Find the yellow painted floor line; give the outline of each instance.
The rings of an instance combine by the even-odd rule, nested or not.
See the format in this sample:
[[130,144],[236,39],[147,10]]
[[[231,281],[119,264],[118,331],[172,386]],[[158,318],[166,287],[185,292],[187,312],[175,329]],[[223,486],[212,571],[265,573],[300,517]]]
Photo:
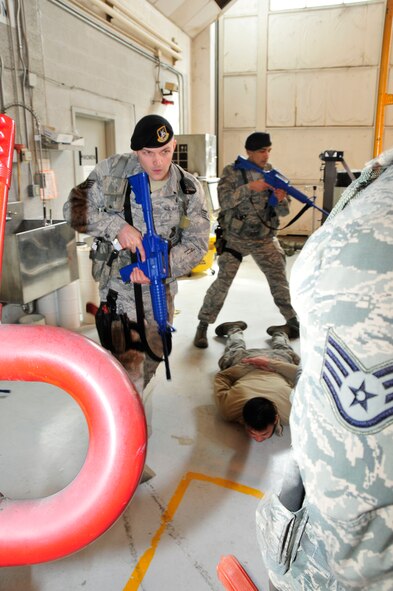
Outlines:
[[261,499],[265,495],[261,491],[226,479],[212,477],[202,474],[188,471],[182,479],[178,486],[161,518],[161,524],[152,538],[150,547],[144,553],[139,560],[134,570],[123,591],[137,591],[148,569],[157,549],[160,539],[166,528],[168,523],[172,520],[177,510],[190,483],[195,480],[210,483]]

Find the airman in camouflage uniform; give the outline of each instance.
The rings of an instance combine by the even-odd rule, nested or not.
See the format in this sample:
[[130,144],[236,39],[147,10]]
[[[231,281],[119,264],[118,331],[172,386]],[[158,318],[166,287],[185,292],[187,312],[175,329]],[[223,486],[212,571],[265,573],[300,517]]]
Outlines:
[[[113,156],[99,163],[85,182],[73,189],[64,207],[64,218],[78,231],[96,237],[93,273],[99,284],[101,301],[106,301],[109,288],[117,292],[117,312],[126,313],[130,320],[136,320],[136,312],[133,286],[122,282],[118,269],[130,264],[130,251],[144,253],[142,238],[146,230],[142,206],[136,203],[131,192],[132,227],[125,222],[124,205],[125,195],[128,184],[127,177],[145,171],[149,175],[154,223],[156,233],[170,242],[169,258],[170,274],[167,280],[167,302],[169,322],[173,321],[174,307],[174,297],[177,291],[177,277],[187,274],[200,262],[208,248],[210,222],[204,192],[198,180],[172,163],[172,156],[176,144],[170,123],[158,115],[148,115],[140,120],[135,128],[131,141],[132,153]],[[148,279],[140,269],[133,269],[130,282],[142,284],[142,288],[147,340],[152,350],[158,355],[162,354],[161,340],[153,315]],[[146,356],[144,371],[144,386],[148,383],[157,368],[157,362]],[[114,250],[113,242],[118,240],[121,250],[110,266],[106,264]],[[182,177],[194,193],[186,194],[181,185]]]
[[[221,309],[244,256],[251,255],[267,279],[275,303],[287,322],[285,325],[270,327],[267,332],[271,335],[278,330],[285,330],[290,338],[298,338],[298,322],[290,301],[289,287],[286,275],[285,255],[276,237],[280,217],[289,214],[289,198],[283,190],[273,190],[277,200],[277,206],[268,205],[271,188],[264,180],[262,174],[253,170],[238,170],[231,164],[224,168],[218,186],[218,195],[221,209],[218,222],[223,231],[223,250],[217,242],[219,272],[217,278],[207,291],[201,308],[198,315],[199,323],[193,344],[200,348],[208,347],[207,334],[208,324],[214,323]],[[250,161],[267,170],[271,169],[268,160],[271,148],[270,136],[266,133],[257,132],[250,135],[246,140],[245,147]]]
[[[282,591],[314,590],[345,591],[356,589],[371,591],[391,591],[393,584],[393,228],[393,150],[389,150],[368,164],[358,179],[350,185],[323,226],[309,238],[294,266],[291,277],[291,293],[301,326],[301,354],[303,369],[294,393],[290,420],[294,457],[298,465],[305,489],[305,502],[294,513],[288,513],[271,495],[262,501],[257,513],[260,546],[274,585]],[[280,539],[278,524],[287,525],[292,521],[292,535],[286,538],[284,547],[277,544],[275,559],[272,553],[273,542]]]

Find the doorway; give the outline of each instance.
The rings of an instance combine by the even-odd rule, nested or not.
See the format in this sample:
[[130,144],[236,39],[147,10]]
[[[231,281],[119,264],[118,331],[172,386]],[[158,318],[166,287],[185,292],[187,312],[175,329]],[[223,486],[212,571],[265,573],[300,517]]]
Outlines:
[[[98,162],[103,160],[114,153],[115,149],[114,120],[108,116],[76,110],[73,112],[74,128],[80,136],[84,138],[84,144],[75,154],[74,168],[75,172],[75,186],[81,183],[87,178]],[[88,302],[98,305],[100,301],[98,283],[94,281],[91,272],[90,250],[94,238],[86,234],[77,233],[77,247],[79,278],[80,306],[83,323],[90,324],[95,322],[94,317],[85,309]]]
[[75,155],[75,179],[77,185],[85,180],[98,162],[106,158],[114,153],[114,120],[104,116],[90,114],[87,112],[76,112],[74,114],[74,125],[77,132],[80,136],[84,138],[84,144],[81,148]]

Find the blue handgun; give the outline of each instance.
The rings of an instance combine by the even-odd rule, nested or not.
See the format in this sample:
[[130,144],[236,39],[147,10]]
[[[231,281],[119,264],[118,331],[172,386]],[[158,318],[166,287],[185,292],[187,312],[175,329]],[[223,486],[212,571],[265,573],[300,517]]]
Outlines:
[[[274,169],[266,171],[249,160],[239,156],[238,157],[235,162],[234,167],[237,169],[254,170],[262,174],[266,183],[276,189],[281,189],[287,192],[291,196],[301,202],[315,208],[321,212],[327,217],[330,213],[319,207],[301,191],[293,187],[288,179],[278,171]],[[276,205],[277,203],[268,203],[272,205]]]
[[141,261],[140,254],[137,249],[137,262],[121,268],[120,273],[123,282],[129,282],[132,270],[136,267],[142,270],[150,280],[150,292],[154,317],[157,323],[162,342],[167,379],[170,379],[170,374],[168,358],[170,351],[170,337],[174,329],[168,322],[166,290],[164,281],[168,274],[168,241],[156,234],[154,227],[149,180],[145,171],[128,177],[129,184],[135,195],[136,203],[142,205],[144,218],[146,226],[146,232],[142,238],[142,242],[146,256],[145,262]]

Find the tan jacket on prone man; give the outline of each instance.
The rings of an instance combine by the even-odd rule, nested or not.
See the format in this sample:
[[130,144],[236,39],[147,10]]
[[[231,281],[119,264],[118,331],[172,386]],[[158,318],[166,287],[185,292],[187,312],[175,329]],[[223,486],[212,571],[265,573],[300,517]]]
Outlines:
[[299,371],[299,358],[289,344],[288,336],[282,332],[275,332],[272,338],[272,349],[246,349],[243,332],[247,326],[245,322],[238,322],[220,324],[216,329],[217,336],[227,337],[225,351],[219,362],[221,371],[216,374],[214,385],[214,396],[217,407],[224,419],[244,424],[249,436],[259,442],[271,437],[275,433],[281,436],[284,425],[288,425],[291,407],[290,396]]

